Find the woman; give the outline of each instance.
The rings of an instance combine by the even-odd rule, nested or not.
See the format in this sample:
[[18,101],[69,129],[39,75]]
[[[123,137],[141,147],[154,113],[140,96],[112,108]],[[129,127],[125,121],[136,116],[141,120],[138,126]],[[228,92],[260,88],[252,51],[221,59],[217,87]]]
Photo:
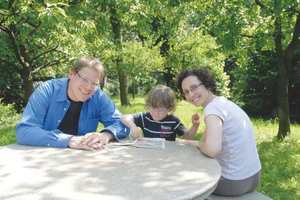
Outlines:
[[205,131],[201,141],[198,146],[201,152],[212,158],[216,158],[222,169],[222,175],[213,194],[225,196],[238,196],[255,190],[259,182],[261,166],[255,143],[254,133],[250,119],[242,109],[234,103],[224,97],[216,95],[216,83],[211,73],[206,69],[194,69],[182,71],[177,78],[177,85],[181,93],[187,101],[198,107],[204,107],[204,113]]

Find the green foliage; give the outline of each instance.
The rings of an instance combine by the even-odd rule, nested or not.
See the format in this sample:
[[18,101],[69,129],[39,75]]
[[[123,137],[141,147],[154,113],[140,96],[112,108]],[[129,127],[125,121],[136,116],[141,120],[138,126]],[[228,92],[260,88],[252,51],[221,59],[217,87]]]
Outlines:
[[[17,109],[20,110],[22,109],[22,105],[23,101],[21,97],[20,99],[20,91],[22,91],[20,74],[18,73],[16,68],[15,65],[11,65],[7,63],[1,63],[1,59],[0,61],[0,98],[2,98],[3,102],[7,102],[14,103]],[[16,61],[12,61],[10,62],[14,62]],[[0,34],[1,36],[1,31]]]
[[[5,84],[0,84],[1,90],[5,94],[2,96],[5,102],[13,102],[20,107],[20,104],[24,104],[31,92],[32,86],[32,81],[38,80],[42,80],[57,76],[66,71],[64,65],[68,60],[67,55],[70,55],[70,51],[64,51],[65,47],[73,41],[66,29],[67,25],[65,24],[66,14],[64,8],[67,7],[66,1],[57,3],[46,3],[38,1],[31,1],[22,0],[18,1],[2,1],[0,5],[1,6],[0,41],[1,46],[0,55],[0,65],[4,72],[0,74],[1,80],[4,80]],[[14,76],[13,81],[9,81],[9,77]],[[77,48],[72,47],[73,52]],[[6,94],[12,94],[10,96]]]
[[140,42],[131,41],[129,42],[124,42],[123,45],[122,51],[123,65],[126,69],[126,71],[130,73],[133,77],[137,72],[146,72],[161,71],[162,69],[162,65],[164,60],[161,56],[159,52],[159,48],[157,47],[153,47],[151,48]]
[[174,75],[178,74],[182,70],[187,68],[202,67],[209,67],[216,77],[218,90],[225,96],[229,96],[229,91],[228,87],[229,81],[228,77],[224,73],[223,68],[225,56],[220,51],[219,47],[216,43],[213,37],[207,35],[203,35],[201,30],[195,29],[190,29],[183,25],[180,29],[170,51],[170,55],[167,61],[169,66],[172,68]]
[[107,48],[102,51],[102,59],[107,69],[108,73],[108,81],[107,88],[110,93],[114,95],[119,94],[118,89],[119,83],[115,79],[118,73],[117,68],[114,61],[117,56],[122,57],[122,61],[119,65],[125,70],[129,80],[129,89],[145,92],[143,91],[147,91],[148,85],[151,84],[151,85],[156,84],[156,81],[151,74],[158,71],[162,71],[162,67],[164,60],[160,55],[158,47],[150,47],[144,43],[140,42],[132,41],[122,43],[122,48],[117,51],[115,49]]
[[[214,1],[193,1],[194,12],[189,15],[189,20],[191,24],[216,37],[218,43],[222,48],[226,54],[234,54],[240,58],[244,52],[255,50],[271,50],[274,46],[274,2],[272,1]],[[285,0],[281,2],[281,11],[283,34],[284,32],[284,47],[286,47],[291,39],[294,25],[296,20],[296,15],[300,8],[298,0]],[[261,2],[260,6],[257,2]]]
[[154,72],[162,71],[163,67],[164,59],[160,54],[158,46],[152,48],[148,47],[140,42],[124,42],[122,50],[123,66],[126,70],[130,81],[130,91],[134,92],[134,91],[138,92],[140,88],[143,91],[147,90],[147,86],[155,84],[155,80],[151,74]]
[[[276,55],[275,58],[278,59],[277,65],[275,65],[278,76],[278,85],[277,89],[278,109],[279,124],[278,137],[284,137],[289,134],[290,121],[289,120],[289,100],[287,87],[289,87],[289,78],[287,72],[292,65],[291,61],[295,54],[300,43],[299,36],[299,25],[300,17],[299,13],[300,9],[298,0],[279,0],[277,1],[212,1],[194,2],[197,11],[190,16],[191,22],[194,26],[202,28],[209,33],[217,38],[217,41],[223,48],[228,57],[236,57],[241,68],[247,68],[249,59],[248,55],[254,52],[271,51],[275,51]],[[259,101],[262,102],[261,98]]]
[[241,33],[243,33],[245,26],[250,26],[253,24],[248,24],[248,18],[252,17],[252,13],[246,12],[248,11],[248,7],[244,1],[198,1],[194,1],[195,12],[190,14],[189,19],[191,24],[197,27],[201,27],[201,29],[207,32],[216,37],[218,43],[226,53],[230,53],[240,46],[242,40]]
[[0,129],[8,127],[14,125],[16,121],[19,117],[19,115],[17,115],[16,110],[15,110],[13,105],[11,104],[3,104],[0,98],[0,111],[1,109],[0,116]]
[[234,69],[231,73],[233,84],[233,95],[235,100],[239,102],[243,102],[241,106],[251,115],[255,116],[264,117],[275,117],[277,104],[276,93],[277,86],[276,81],[278,77],[276,65],[276,60],[274,60],[274,53],[269,51],[265,51],[261,52],[256,52],[249,55],[248,64],[243,68],[238,68]]
[[[189,64],[211,64],[212,68],[218,68],[221,64],[220,60],[222,56],[218,56],[215,45],[210,37],[208,44],[202,38],[203,45],[199,48],[200,31],[184,31],[191,30],[189,26],[182,26],[186,20],[186,15],[189,11],[190,2],[170,1],[137,1],[129,0],[127,1],[80,1],[69,3],[65,1],[58,2],[54,1],[42,3],[31,1],[23,1],[13,4],[13,8],[20,11],[20,16],[11,16],[13,23],[24,17],[33,21],[25,26],[16,22],[17,27],[20,32],[19,36],[21,45],[25,44],[30,53],[29,57],[41,56],[33,62],[31,74],[35,79],[57,77],[67,72],[72,60],[80,55],[92,55],[101,58],[109,72],[109,77],[116,77],[120,68],[126,71],[130,81],[129,86],[135,90],[135,85],[147,85],[142,90],[147,90],[148,86],[156,83],[155,78],[162,79],[158,72],[165,74],[171,74],[174,78],[177,72],[187,63],[175,59],[182,57],[181,53],[186,54],[191,59]],[[120,46],[114,42],[111,20],[111,8],[117,9],[115,15],[120,21]],[[58,50],[68,56],[63,64],[45,67],[47,63],[51,63],[60,55],[51,53],[47,56],[40,53],[56,46]],[[220,88],[228,94],[226,81],[218,74],[223,70],[219,69],[217,76],[221,84]],[[13,62],[18,68],[22,68],[10,46],[4,45],[10,50]],[[18,83],[20,89],[15,94],[22,94],[22,85],[23,77],[19,75]],[[31,27],[31,23],[40,25],[36,31]],[[169,44],[173,49],[170,56],[167,52]],[[7,4],[4,11],[10,14],[11,10]],[[184,40],[186,40],[182,47],[177,47]],[[193,43],[197,44],[195,48],[189,47]],[[205,48],[210,48],[205,54]],[[11,23],[8,19],[5,23]],[[15,73],[21,73],[15,69]]]
[[154,71],[158,71],[162,70],[162,65],[164,60],[159,53],[158,47],[150,47],[145,43],[135,41],[122,42],[122,49],[117,49],[111,48],[103,49],[102,54],[101,52],[103,62],[107,65],[109,72],[117,72],[114,62],[117,56],[122,57],[122,69],[126,70],[127,74],[132,77],[135,77],[137,73],[142,73],[145,77],[149,73]]

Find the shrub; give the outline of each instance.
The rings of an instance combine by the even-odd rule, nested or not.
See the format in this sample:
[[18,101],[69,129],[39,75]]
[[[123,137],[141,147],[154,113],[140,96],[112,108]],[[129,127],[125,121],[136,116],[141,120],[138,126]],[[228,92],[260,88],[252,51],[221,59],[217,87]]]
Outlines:
[[0,116],[0,128],[2,128],[14,125],[18,119],[19,117],[19,116],[14,108],[15,107],[11,104],[5,104],[1,102],[1,98],[0,100],[0,111],[1,109]]

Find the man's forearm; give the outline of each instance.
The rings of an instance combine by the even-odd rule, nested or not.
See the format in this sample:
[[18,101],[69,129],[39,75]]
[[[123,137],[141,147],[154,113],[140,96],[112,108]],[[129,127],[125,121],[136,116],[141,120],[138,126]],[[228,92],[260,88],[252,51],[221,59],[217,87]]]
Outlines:
[[113,124],[104,128],[104,129],[100,131],[103,132],[107,132],[111,133],[112,137],[113,137],[112,140],[114,139],[118,141],[125,138],[129,135],[130,129],[123,124],[119,120],[117,121]]
[[21,123],[17,126],[16,131],[16,137],[17,143],[25,145],[41,146],[54,147],[63,148],[67,148],[68,146],[71,135],[66,134],[62,133],[58,130],[52,130],[50,131],[42,129],[38,127],[35,127],[27,125]]

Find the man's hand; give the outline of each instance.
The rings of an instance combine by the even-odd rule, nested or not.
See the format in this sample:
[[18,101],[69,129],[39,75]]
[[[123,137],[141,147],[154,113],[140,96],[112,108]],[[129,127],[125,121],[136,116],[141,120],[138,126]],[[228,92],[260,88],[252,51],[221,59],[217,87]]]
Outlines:
[[93,150],[92,148],[86,145],[83,145],[82,142],[84,140],[84,136],[74,136],[69,140],[69,144],[68,146],[73,149],[91,150]]
[[93,132],[85,135],[83,140],[82,140],[80,144],[84,146],[87,146],[94,150],[99,150],[103,149],[105,145],[109,143],[109,141],[113,139],[113,137],[110,133],[106,132],[99,133],[95,132]]

